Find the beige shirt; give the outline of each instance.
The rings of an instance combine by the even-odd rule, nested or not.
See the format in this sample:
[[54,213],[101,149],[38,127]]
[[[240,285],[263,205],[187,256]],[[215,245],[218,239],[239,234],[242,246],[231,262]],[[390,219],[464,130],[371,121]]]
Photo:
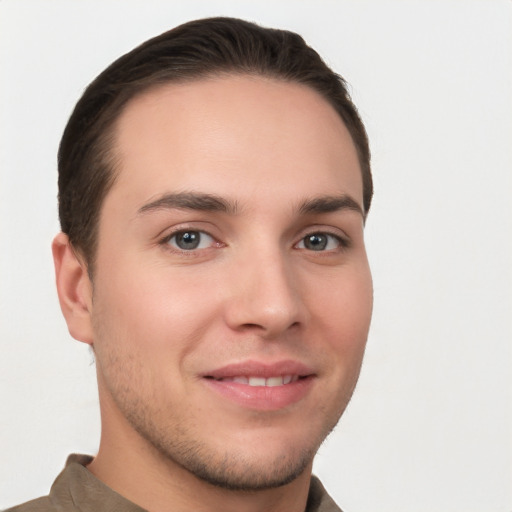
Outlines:
[[[145,510],[125,498],[107,486],[88,471],[85,466],[92,461],[92,457],[84,455],[70,455],[64,468],[53,484],[49,495],[6,510],[5,512],[146,512]],[[325,490],[319,480],[313,476],[311,482],[307,505],[305,512],[342,512]]]

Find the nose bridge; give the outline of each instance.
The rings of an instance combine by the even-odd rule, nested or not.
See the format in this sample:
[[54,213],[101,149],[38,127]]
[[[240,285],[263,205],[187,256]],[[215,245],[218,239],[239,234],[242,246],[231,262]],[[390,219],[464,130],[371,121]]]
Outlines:
[[257,329],[266,337],[276,336],[285,331],[290,327],[301,322],[302,309],[302,302],[292,262],[285,252],[275,245],[274,247],[250,251],[240,255],[237,264],[237,272],[233,279],[231,299],[227,309],[228,322],[232,328],[239,330],[248,328]]

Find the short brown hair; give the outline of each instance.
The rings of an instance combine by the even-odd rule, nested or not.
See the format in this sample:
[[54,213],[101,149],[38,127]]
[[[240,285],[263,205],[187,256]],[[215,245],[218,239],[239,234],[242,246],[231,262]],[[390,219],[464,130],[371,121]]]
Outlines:
[[59,179],[59,214],[62,231],[68,235],[71,243],[84,257],[91,275],[96,251],[99,215],[103,201],[115,180],[115,163],[112,149],[114,140],[113,127],[123,108],[134,96],[153,87],[170,82],[185,82],[227,73],[259,75],[304,84],[321,94],[337,111],[350,133],[358,152],[363,182],[363,207],[366,215],[370,207],[373,191],[368,140],[364,126],[350,97],[344,79],[332,71],[315,51],[297,34],[289,31],[265,28],[243,20],[230,18],[209,18],[186,23],[147,41],[115,61],[89,85],[75,107],[66,127],[60,144],[58,157]]

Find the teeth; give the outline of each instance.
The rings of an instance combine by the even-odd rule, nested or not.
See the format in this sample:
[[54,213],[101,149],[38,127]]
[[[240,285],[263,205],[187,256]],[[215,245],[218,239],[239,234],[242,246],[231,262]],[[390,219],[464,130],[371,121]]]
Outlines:
[[250,386],[265,386],[266,384],[266,379],[261,377],[249,377],[248,382]]
[[266,380],[266,386],[272,387],[275,386],[279,386],[283,385],[284,381],[283,377],[272,377],[267,379]]
[[238,376],[219,379],[219,380],[227,382],[234,382],[244,384],[251,386],[260,387],[266,386],[267,387],[273,387],[285,385],[290,383],[295,382],[299,379],[299,375],[287,375],[283,376],[277,376],[268,378],[252,376],[248,377],[244,376]]

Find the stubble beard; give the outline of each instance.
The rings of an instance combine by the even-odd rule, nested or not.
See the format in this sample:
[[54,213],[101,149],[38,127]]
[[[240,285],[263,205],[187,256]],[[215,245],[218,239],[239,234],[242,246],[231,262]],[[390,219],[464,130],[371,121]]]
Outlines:
[[319,447],[338,422],[339,417],[316,441],[310,442],[309,446],[298,449],[295,453],[277,454],[269,462],[252,460],[243,453],[230,451],[228,445],[223,453],[201,441],[179,426],[173,424],[172,433],[160,430],[154,422],[148,421],[151,416],[144,413],[138,408],[123,409],[125,417],[137,433],[149,443],[156,454],[165,463],[178,466],[202,481],[219,488],[232,491],[253,492],[276,488],[289,484],[301,475],[310,466]]
[[[193,475],[200,480],[218,488],[234,491],[254,492],[280,487],[290,483],[297,478],[310,466],[319,447],[338,422],[344,407],[340,408],[337,415],[324,425],[322,431],[311,435],[299,446],[263,458],[254,458],[240,447],[234,448],[228,444],[220,450],[215,444],[203,440],[185,423],[177,423],[175,417],[169,422],[161,410],[151,406],[158,401],[133,395],[133,388],[129,394],[128,389],[121,383],[117,382],[114,390],[109,386],[109,393],[115,404],[130,426],[149,446],[154,457],[169,467],[178,467]],[[216,436],[213,428],[211,436]],[[319,411],[320,415],[326,412]]]
[[[107,363],[110,379],[103,374],[104,391],[108,393],[116,407],[132,429],[146,442],[154,456],[170,468],[181,468],[207,484],[226,490],[251,492],[266,490],[283,486],[290,483],[297,478],[310,466],[319,447],[337,424],[350,398],[341,401],[336,411],[319,410],[317,420],[322,416],[324,424],[315,428],[296,446],[265,457],[253,457],[255,450],[244,451],[240,446],[234,448],[227,443],[219,449],[217,443],[202,439],[205,434],[198,435],[191,423],[178,420],[170,404],[165,407],[157,406],[160,402],[156,396],[146,396],[137,392],[145,387],[143,382],[137,382],[137,377],[130,379],[130,375],[140,377],[144,372],[142,368],[128,368],[129,363],[109,354]],[[101,366],[97,358],[98,371],[103,372]],[[214,425],[210,436],[215,437]],[[311,422],[311,417],[303,420]]]
[[[227,443],[221,450],[215,444],[201,438],[205,434],[197,435],[188,423],[175,417],[172,405],[159,407],[160,400],[150,391],[147,395],[140,390],[150,389],[142,376],[146,373],[137,358],[121,356],[115,349],[111,352],[107,349],[100,361],[96,352],[97,371],[101,373],[105,392],[109,395],[113,403],[130,426],[149,446],[155,457],[170,467],[179,467],[206,483],[225,490],[252,492],[280,487],[290,483],[297,478],[310,466],[319,447],[337,424],[349,400],[352,393],[342,399],[335,411],[318,410],[317,422],[323,416],[323,425],[312,429],[299,445],[263,458],[253,457],[241,448],[233,448]],[[214,427],[210,436],[215,436]],[[306,422],[312,418],[305,418]]]

